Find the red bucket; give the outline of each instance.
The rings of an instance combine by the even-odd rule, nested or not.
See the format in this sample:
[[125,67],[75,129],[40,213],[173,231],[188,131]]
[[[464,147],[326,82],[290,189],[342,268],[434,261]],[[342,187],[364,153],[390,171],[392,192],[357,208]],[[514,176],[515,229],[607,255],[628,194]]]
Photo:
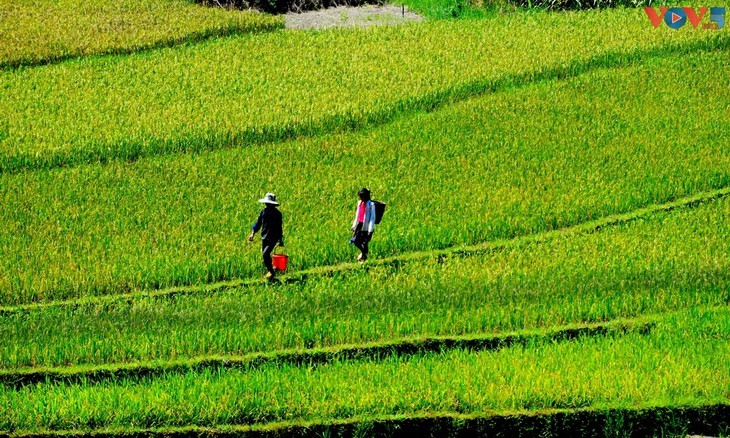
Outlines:
[[272,262],[273,268],[280,271],[286,271],[289,256],[285,254],[273,254],[272,257]]

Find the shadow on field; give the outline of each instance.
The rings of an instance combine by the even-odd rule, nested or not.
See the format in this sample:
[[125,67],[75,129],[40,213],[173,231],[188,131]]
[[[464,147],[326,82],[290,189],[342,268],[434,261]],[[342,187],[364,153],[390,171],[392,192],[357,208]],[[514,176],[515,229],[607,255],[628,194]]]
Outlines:
[[173,438],[222,438],[235,437],[258,438],[344,437],[385,437],[389,438],[434,437],[497,437],[534,438],[557,437],[682,437],[692,434],[710,436],[720,436],[728,431],[730,415],[730,405],[719,404],[703,406],[681,407],[652,407],[641,409],[612,409],[558,410],[500,415],[462,415],[456,414],[428,415],[354,421],[348,420],[327,424],[281,424],[254,426],[223,426],[222,430],[196,427],[117,431],[61,432],[32,435],[37,437],[114,438],[160,437]]
[[[332,425],[297,426],[268,431],[250,431],[236,436],[263,438],[280,438],[317,436],[342,437],[356,437],[360,436],[393,438],[400,437],[501,437],[530,438],[563,437],[682,437],[692,434],[716,436],[727,430],[730,413],[730,405],[711,405],[713,406],[637,409],[579,410],[483,417],[440,416],[417,418],[410,418]],[[230,433],[222,433],[218,436],[234,436]],[[201,436],[195,433],[184,436]]]
[[281,14],[289,12],[301,12],[317,10],[341,6],[384,5],[386,0],[195,0],[195,2],[204,6],[243,10],[254,9],[273,14]]

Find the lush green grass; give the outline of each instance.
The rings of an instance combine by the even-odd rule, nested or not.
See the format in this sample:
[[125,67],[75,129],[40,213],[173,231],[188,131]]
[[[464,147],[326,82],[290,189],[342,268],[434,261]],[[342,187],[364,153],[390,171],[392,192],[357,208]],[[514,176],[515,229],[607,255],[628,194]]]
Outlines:
[[[408,252],[479,243],[556,229],[710,189],[730,186],[728,39],[725,33],[652,30],[642,10],[564,14],[519,14],[495,21],[440,22],[394,29],[255,35],[126,56],[78,59],[51,66],[0,72],[0,283],[0,304],[33,303],[259,275],[259,247],[243,241],[265,190],[276,191],[283,203],[286,239],[295,269],[332,265],[355,256],[346,242],[356,189],[367,184],[390,206],[373,244],[375,256],[407,256],[384,263],[278,285],[256,285],[199,296],[139,297],[91,305],[48,307],[0,315],[0,368],[14,373],[23,367],[53,366],[122,368],[129,362],[170,368],[170,374],[38,384],[19,389],[0,386],[0,431],[135,428],[365,419],[442,413],[477,414],[555,409],[698,405],[730,402],[730,294],[730,199],[657,214],[589,234],[557,235],[543,242],[509,245],[493,252],[408,259]],[[376,345],[428,337],[499,336],[515,331],[537,333],[533,342],[488,352],[451,349],[438,354],[374,355],[368,360],[328,361],[317,366],[286,359],[281,350]],[[652,330],[562,342],[546,341],[554,327],[645,316],[661,321]],[[171,364],[254,353],[271,358],[252,368],[185,371]]]
[[[256,141],[274,140],[300,134],[323,134],[333,129],[389,118],[414,107],[428,107],[445,99],[482,92],[495,82],[571,73],[591,67],[639,57],[645,52],[690,43],[728,47],[727,33],[654,30],[637,11],[614,10],[559,14],[513,14],[500,21],[438,22],[374,29],[338,29],[319,32],[279,32],[241,36],[129,56],[77,60],[58,65],[0,73],[0,100],[5,108],[0,116],[0,170],[5,171],[72,165],[117,158],[130,159],[162,153],[244,146]],[[698,51],[692,44],[678,51]]]
[[[640,65],[595,71],[564,81],[548,81],[487,95],[427,114],[422,113],[370,130],[210,153],[149,158],[132,164],[120,162],[0,176],[0,303],[9,304],[120,292],[135,287],[159,287],[260,275],[260,247],[244,240],[260,206],[255,202],[267,189],[277,193],[282,203],[286,238],[294,269],[337,263],[355,257],[354,249],[346,244],[357,188],[367,185],[390,206],[372,244],[375,257],[539,232],[637,208],[701,190],[726,186],[730,182],[727,114],[730,99],[724,91],[730,79],[720,73],[726,64],[726,53],[708,51],[690,55],[649,59]],[[658,93],[649,83],[661,84],[673,93]],[[673,141],[662,142],[670,131]]]
[[495,350],[538,342],[560,342],[588,336],[614,336],[632,331],[646,333],[652,329],[659,316],[652,315],[643,317],[588,324],[574,324],[553,328],[493,334],[478,333],[469,335],[413,337],[362,343],[300,349],[276,350],[239,355],[213,355],[170,360],[94,365],[19,368],[10,370],[0,370],[0,385],[17,388],[40,383],[62,382],[68,384],[76,382],[86,383],[142,377],[149,378],[168,374],[207,369],[254,369],[274,363],[312,366],[346,360],[379,360],[394,355],[411,355],[443,352],[449,349],[463,349],[473,351]]
[[516,12],[517,8],[506,0],[500,5],[493,8],[485,5],[474,2],[462,0],[406,0],[393,2],[399,5],[404,4],[410,9],[430,19],[474,18],[481,18],[495,16],[500,12],[507,11]]
[[4,0],[0,6],[0,68],[42,64],[71,57],[109,53],[128,53],[147,48],[164,46],[218,36],[278,29],[284,26],[282,18],[251,12],[231,11],[198,6],[187,0]]
[[703,306],[723,305],[730,302],[727,286],[730,269],[730,200],[722,200],[693,209],[663,213],[600,231],[482,255],[429,260],[348,272],[329,277],[312,277],[303,283],[238,289],[207,296],[186,295],[175,299],[143,299],[75,308],[50,308],[4,316],[0,321],[0,361],[6,369],[31,366],[50,366],[180,359],[213,355],[233,355],[275,350],[308,348],[415,337],[492,333],[552,327],[581,322],[596,322]]
[[[504,14],[519,12],[540,13],[552,10],[582,10],[598,8],[633,8],[640,13],[642,7],[651,5],[658,9],[660,4],[651,0],[509,0],[397,0],[395,4],[405,4],[411,9],[431,19],[476,18],[488,18],[502,19]],[[661,2],[661,6],[703,6],[704,4],[696,0],[686,1],[671,0]],[[718,6],[723,6],[723,2],[716,2]],[[708,18],[704,18],[703,22],[708,23]]]
[[492,352],[449,351],[441,354],[389,358],[378,362],[339,362],[313,368],[274,364],[246,372],[232,370],[171,375],[159,379],[123,380],[98,384],[41,384],[19,390],[0,389],[0,430],[22,430],[121,427],[151,427],[190,425],[248,424],[293,420],[329,420],[356,417],[364,418],[398,414],[410,415],[437,412],[474,413],[558,408],[667,406],[688,404],[728,402],[730,368],[726,359],[730,351],[730,316],[727,309],[711,311],[694,310],[668,317],[649,334],[630,333],[614,338],[590,338],[568,343],[539,343]]
[[[591,233],[606,227],[610,227],[645,218],[650,215],[674,210],[680,208],[687,208],[719,199],[730,195],[730,186],[698,192],[662,203],[650,205],[623,213],[614,214],[547,231],[507,238],[496,239],[469,245],[459,245],[433,250],[408,252],[371,260],[365,265],[352,263],[318,266],[307,269],[291,270],[275,278],[275,282],[300,282],[312,276],[327,276],[363,268],[368,269],[383,266],[393,266],[435,258],[441,260],[452,255],[475,255],[540,243],[554,239],[567,237],[583,233]],[[191,294],[210,294],[229,289],[263,285],[269,283],[265,277],[258,278],[243,278],[153,289],[139,289],[127,292],[108,295],[96,295],[20,304],[0,307],[0,314],[8,314],[57,307],[76,307],[88,305],[107,304],[139,298],[153,298],[170,297]]]
[[[275,190],[284,205],[286,239],[295,269],[332,265],[355,256],[346,242],[356,189],[367,184],[390,206],[373,244],[375,256],[406,256],[389,262],[276,285],[259,284],[210,294],[135,298],[76,306],[54,306],[0,315],[0,369],[13,373],[25,367],[63,367],[72,373],[90,366],[120,369],[130,363],[169,369],[170,373],[131,373],[129,378],[38,384],[19,389],[0,385],[0,432],[111,428],[135,428],[339,420],[586,408],[703,405],[730,402],[730,293],[730,199],[657,214],[588,234],[556,235],[543,242],[508,245],[494,252],[408,259],[408,253],[545,232],[730,184],[730,106],[726,32],[652,30],[641,9],[566,14],[520,13],[492,21],[439,22],[401,28],[250,35],[120,57],[82,58],[44,67],[0,71],[0,305],[40,302],[256,276],[260,273],[259,246],[244,242],[264,191]],[[29,42],[14,53],[0,45],[0,64],[37,63],[89,53],[127,51],[257,27],[279,26],[278,18],[204,10],[183,2],[111,3],[81,3],[13,0],[9,7],[29,20],[31,9],[46,17],[13,32]],[[513,331],[536,333],[532,341],[493,351],[446,350],[439,354],[374,355],[362,360],[327,360],[317,366],[285,358],[303,349],[356,348],[438,337],[498,337]],[[632,331],[568,342],[548,342],[555,327],[646,316],[659,322],[651,332]],[[228,355],[242,357],[268,357],[253,368],[205,370],[174,366]],[[33,40],[39,25],[52,37]]]
[[[395,4],[404,4],[412,10],[425,16],[430,19],[479,18],[494,18],[498,20],[503,18],[505,14],[514,13],[540,13],[550,10],[582,10],[598,8],[637,8],[646,6],[653,1],[649,0],[592,0],[588,1],[566,0],[395,0]],[[663,1],[662,5],[677,3],[676,0],[669,2]],[[682,6],[688,5],[685,1]]]

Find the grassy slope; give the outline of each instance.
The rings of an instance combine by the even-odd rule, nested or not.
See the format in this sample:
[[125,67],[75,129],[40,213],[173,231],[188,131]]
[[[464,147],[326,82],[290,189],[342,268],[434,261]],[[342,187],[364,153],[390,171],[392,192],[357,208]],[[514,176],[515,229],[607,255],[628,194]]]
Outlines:
[[[488,85],[517,76],[528,79],[585,70],[590,66],[640,57],[647,51],[662,50],[685,43],[729,45],[730,40],[723,33],[654,31],[636,11],[596,11],[570,14],[507,15],[503,20],[445,21],[377,29],[357,29],[304,33],[291,32],[250,35],[124,57],[84,59],[43,68],[0,73],[0,98],[6,108],[0,116],[0,170],[13,172],[41,167],[67,166],[112,159],[129,159],[172,152],[234,147],[301,134],[319,134],[374,119],[382,120],[416,107],[427,107],[452,97],[484,92]],[[682,50],[696,51],[696,45]]]
[[443,352],[447,350],[461,349],[473,351],[493,351],[520,345],[530,345],[536,342],[562,342],[584,337],[616,336],[631,332],[647,333],[655,327],[657,320],[665,316],[665,314],[628,318],[589,324],[581,323],[547,329],[525,330],[493,334],[489,333],[449,336],[415,336],[370,342],[322,347],[276,350],[237,355],[210,355],[168,360],[163,359],[151,361],[126,363],[90,364],[71,366],[36,367],[0,370],[0,385],[18,389],[34,384],[60,382],[68,384],[75,383],[96,383],[127,378],[151,378],[190,371],[234,369],[254,370],[271,364],[311,366],[349,360],[380,360],[395,355],[402,356]]
[[0,362],[6,370],[26,366],[49,366],[179,359],[212,355],[230,355],[286,349],[307,348],[414,337],[492,333],[559,326],[572,323],[595,322],[671,311],[700,306],[715,306],[730,303],[727,286],[730,263],[730,200],[721,200],[692,209],[663,213],[588,235],[578,235],[476,256],[425,260],[349,272],[329,277],[311,277],[305,282],[273,287],[261,286],[237,289],[208,296],[185,295],[176,299],[144,299],[74,308],[50,308],[3,316],[0,320]]
[[661,406],[706,403],[727,403],[730,371],[726,358],[729,353],[730,318],[726,309],[710,311],[694,310],[667,317],[649,334],[631,333],[616,337],[584,339],[566,343],[538,343],[491,352],[473,353],[461,350],[410,357],[394,357],[376,362],[363,361],[333,363],[312,368],[275,364],[247,372],[237,370],[194,372],[151,380],[123,380],[93,385],[42,384],[17,391],[0,388],[0,430],[64,429],[94,427],[150,427],[191,425],[246,424],[299,420],[329,421],[339,419],[446,412],[473,413],[560,408]]
[[[727,201],[689,212],[659,216],[594,235],[504,251],[485,258],[450,258],[415,264],[385,266],[273,289],[262,288],[170,301],[147,300],[70,310],[59,308],[3,317],[0,339],[9,339],[4,355],[16,364],[97,362],[162,358],[292,345],[296,347],[434,333],[468,333],[586,321],[687,308],[695,309],[669,316],[648,336],[637,334],[563,344],[540,343],[489,353],[454,351],[370,362],[343,362],[312,368],[275,364],[253,371],[194,372],[157,379],[129,379],[98,385],[43,385],[18,391],[0,388],[0,430],[234,424],[308,420],[315,421],[456,412],[477,413],[558,408],[669,406],[728,402],[729,315],[726,309],[704,310],[708,305],[727,304]],[[449,153],[476,180],[462,185],[481,200],[493,198],[473,189],[491,176],[500,176],[492,185],[515,191],[486,231],[466,235],[465,243],[541,230],[697,190],[727,185],[726,158],[722,153],[727,101],[716,93],[723,79],[708,81],[724,63],[723,54],[704,54],[675,61],[654,60],[653,80],[659,72],[684,76],[684,90],[656,103],[657,107],[682,104],[688,115],[638,114],[654,96],[628,98],[646,78],[641,68],[624,70],[616,90],[605,91],[606,84],[619,79],[615,72],[599,72],[563,84],[547,83],[464,104],[433,115],[424,115],[361,134],[328,136],[317,150],[319,139],[284,144],[283,160],[310,148],[324,157],[342,140],[346,159],[353,159],[356,144],[394,161],[391,169],[408,182],[407,173],[430,172],[448,179],[449,165],[421,168],[398,153],[388,158],[394,144],[420,145],[419,154]],[[171,165],[181,173],[159,177],[160,188],[178,178],[194,180],[164,190],[184,189],[175,202],[184,210],[222,187],[200,190],[211,181],[206,166],[245,156],[232,152],[146,160],[135,166],[84,166],[57,172],[4,176],[3,185],[12,217],[4,248],[27,248],[23,237],[37,219],[63,236],[42,248],[70,261],[61,271],[80,269],[65,283],[43,283],[50,289],[64,284],[68,291],[93,291],[98,285],[81,284],[85,268],[76,256],[87,251],[89,261],[106,255],[115,230],[150,229],[145,214],[167,215],[170,204],[143,205],[160,194],[146,185]],[[522,111],[539,115],[533,124],[512,128],[532,139],[567,113],[569,122],[547,130],[553,152],[530,156],[527,143],[500,144],[496,139]],[[479,142],[517,148],[520,169],[531,169],[526,177],[487,166],[488,161],[515,158],[496,147],[482,158],[475,147]],[[111,191],[127,184],[130,170],[141,190],[102,202],[82,186],[106,177]],[[203,257],[177,271],[178,279],[205,281],[243,272],[229,262],[212,267],[217,273],[190,274]],[[647,140],[679,125],[699,146],[679,141],[662,154]],[[102,245],[94,249],[93,238],[75,240],[96,213],[110,220],[102,229]],[[556,139],[569,133],[574,141],[585,137],[584,152],[600,150],[598,157],[576,154]],[[143,258],[135,275],[107,278],[113,290],[138,282],[148,260]],[[483,125],[496,124],[487,133],[461,122],[480,110],[487,112]],[[418,242],[391,228],[399,238],[383,249],[396,253]],[[109,212],[145,192],[136,215]],[[19,193],[53,194],[54,183],[62,186],[39,209]],[[432,236],[436,246],[461,242],[456,233],[443,239],[443,222]],[[584,99],[555,106],[555,93],[575,96],[575,90],[587,90]],[[226,228],[208,227],[206,220],[192,225],[217,241]],[[210,205],[197,205],[194,209],[170,214],[169,219],[186,221]],[[634,144],[632,160],[620,158],[619,140]],[[454,141],[453,148],[430,149],[430,142]],[[140,241],[141,248],[157,241],[154,229]],[[520,210],[521,196],[531,186],[533,199]],[[35,299],[49,296],[41,287],[24,298]],[[621,169],[628,172],[627,185],[612,177]],[[318,168],[305,167],[297,177],[317,175]],[[558,186],[558,190],[539,203],[544,188]],[[476,149],[459,149],[457,142],[471,143]],[[410,141],[413,126],[425,130]],[[641,168],[635,156],[643,157],[651,164]],[[246,325],[263,329],[241,334]],[[498,98],[512,94],[514,99],[500,104]],[[396,213],[392,224],[408,223]],[[603,122],[598,130],[589,125],[597,118]],[[467,228],[481,223],[475,213]],[[700,93],[703,100],[688,98],[692,91]],[[232,165],[228,178],[242,169]],[[579,156],[578,168],[567,165]],[[595,104],[596,95],[610,103]],[[417,201],[420,193],[404,191]],[[179,229],[165,236],[182,237]],[[18,288],[24,280],[10,277]],[[334,152],[328,167],[339,161]],[[574,172],[573,180],[557,181]],[[95,213],[86,207],[100,203]],[[554,105],[544,109],[540,99]],[[297,167],[276,168],[283,173]],[[514,112],[499,118],[506,108]]]
[[277,29],[284,27],[282,18],[249,12],[232,11],[198,6],[189,1],[180,0],[6,0],[0,4],[0,68],[42,64],[77,56],[85,56],[108,53],[128,53],[148,48],[166,46],[181,42],[189,42],[217,36]]
[[[728,184],[728,97],[721,92],[729,77],[717,74],[725,64],[724,53],[700,52],[691,56],[648,59],[643,65],[597,71],[564,81],[547,81],[480,97],[428,114],[421,113],[375,129],[242,149],[146,159],[133,164],[119,163],[0,176],[0,255],[0,301],[6,304],[119,292],[134,287],[159,287],[257,275],[260,270],[258,247],[243,240],[259,207],[255,202],[267,189],[277,192],[283,203],[286,234],[294,266],[299,269],[351,259],[353,251],[346,243],[354,194],[360,185],[370,185],[376,196],[392,204],[373,244],[376,257],[545,231]],[[665,83],[674,93],[659,95],[646,83]],[[676,133],[671,142],[659,142],[670,128]]]

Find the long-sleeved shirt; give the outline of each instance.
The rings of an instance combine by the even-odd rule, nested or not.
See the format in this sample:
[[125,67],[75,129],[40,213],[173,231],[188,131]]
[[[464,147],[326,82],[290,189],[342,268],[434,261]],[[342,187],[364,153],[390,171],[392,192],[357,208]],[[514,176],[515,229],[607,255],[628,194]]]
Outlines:
[[[375,204],[369,199],[366,203],[366,209],[364,218],[363,223],[362,231],[367,232],[374,232],[376,214],[375,209]],[[363,201],[358,201],[355,212],[355,218],[352,227],[356,227],[358,222],[358,211]]]
[[274,206],[268,206],[262,209],[255,224],[251,227],[254,233],[261,230],[261,241],[278,242],[283,245],[282,213]]

